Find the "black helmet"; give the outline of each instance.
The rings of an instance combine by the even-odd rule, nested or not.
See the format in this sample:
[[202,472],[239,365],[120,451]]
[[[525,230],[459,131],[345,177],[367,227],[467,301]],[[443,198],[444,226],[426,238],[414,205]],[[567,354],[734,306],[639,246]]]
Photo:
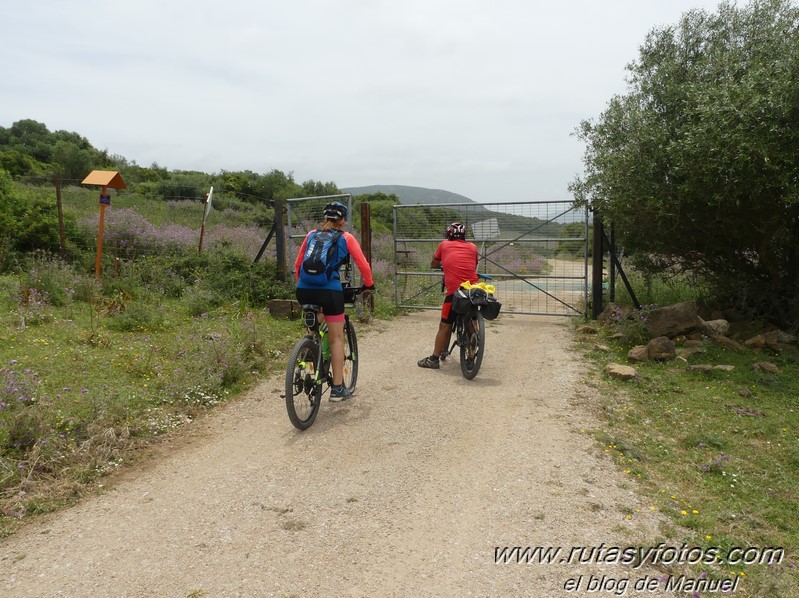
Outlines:
[[465,240],[466,233],[466,229],[463,223],[455,222],[447,226],[445,233],[448,240],[453,240],[458,239]]
[[347,207],[344,204],[337,202],[332,202],[325,205],[323,212],[325,219],[332,220],[347,219],[348,211]]

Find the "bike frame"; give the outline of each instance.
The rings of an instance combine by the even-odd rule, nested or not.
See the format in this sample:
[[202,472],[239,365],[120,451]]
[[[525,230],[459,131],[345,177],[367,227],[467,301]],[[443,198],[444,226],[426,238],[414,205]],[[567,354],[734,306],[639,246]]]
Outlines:
[[304,317],[307,325],[308,319],[307,314],[313,314],[316,323],[311,327],[306,326],[307,333],[311,338],[312,342],[317,346],[317,359],[314,365],[315,373],[315,377],[314,381],[315,385],[320,385],[327,382],[329,386],[332,382],[329,371],[329,361],[326,367],[322,348],[325,337],[328,335],[327,324],[322,318],[320,321],[321,311],[313,310],[304,310]]

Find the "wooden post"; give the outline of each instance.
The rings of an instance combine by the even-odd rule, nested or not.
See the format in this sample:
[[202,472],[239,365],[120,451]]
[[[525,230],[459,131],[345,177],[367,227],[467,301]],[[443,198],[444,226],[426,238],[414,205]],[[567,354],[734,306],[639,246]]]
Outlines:
[[597,319],[601,313],[603,308],[602,304],[603,294],[603,267],[604,263],[603,240],[603,225],[601,219],[594,211],[593,226],[592,270],[592,319]]
[[[372,261],[372,238],[371,221],[370,204],[365,201],[360,204],[361,228],[361,247],[367,261],[371,267]],[[372,294],[369,294],[368,300],[369,310],[374,311],[374,298]]]
[[100,195],[100,206],[98,232],[97,251],[95,269],[95,278],[99,280],[101,269],[103,244],[104,226],[105,210],[107,203],[107,186],[103,185]]
[[211,209],[213,194],[214,189],[211,187],[209,192],[205,196],[203,215],[201,226],[198,252],[202,253],[203,248],[204,232],[206,221]]
[[56,191],[56,195],[57,211],[59,231],[60,246],[62,257],[66,257],[66,249],[64,225],[63,214],[61,186],[61,179],[57,175],[54,180]]
[[371,228],[370,205],[367,201],[360,204],[361,230],[361,247],[367,260],[371,266],[372,256],[372,241]]
[[282,281],[286,281],[288,272],[286,245],[286,238],[284,222],[285,212],[285,200],[275,200],[274,205],[275,238],[276,246],[276,255],[278,279]]
[[83,179],[82,184],[89,184],[100,185],[102,188],[100,195],[100,209],[98,231],[97,254],[96,258],[95,273],[96,278],[99,278],[101,269],[104,229],[105,207],[110,204],[110,195],[108,195],[108,188],[119,189],[125,189],[126,185],[117,171],[107,171],[93,170],[88,176]]
[[201,228],[199,240],[199,245],[198,252],[201,253],[203,248],[204,230],[205,225],[204,222],[201,224]]

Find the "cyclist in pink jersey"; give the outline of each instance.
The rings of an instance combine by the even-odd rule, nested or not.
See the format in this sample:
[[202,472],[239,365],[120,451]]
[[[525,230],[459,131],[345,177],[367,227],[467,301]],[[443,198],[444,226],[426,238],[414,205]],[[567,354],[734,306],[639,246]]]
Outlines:
[[330,340],[332,381],[330,401],[337,402],[348,399],[351,393],[343,384],[345,303],[343,289],[340,279],[339,267],[348,256],[352,256],[362,275],[365,294],[374,291],[374,283],[370,265],[366,259],[358,242],[352,234],[344,232],[338,237],[334,264],[335,268],[330,279],[320,284],[314,284],[303,281],[301,277],[301,269],[309,239],[320,231],[329,230],[342,231],[347,221],[348,211],[347,207],[338,201],[326,204],[323,211],[324,221],[318,230],[309,231],[298,252],[294,267],[294,272],[297,283],[295,294],[299,304],[317,304],[322,308],[323,319],[327,322]]
[[477,266],[478,262],[478,250],[475,244],[465,240],[466,228],[462,223],[456,222],[449,225],[446,230],[446,239],[440,243],[435,252],[430,266],[434,268],[442,267],[444,274],[444,283],[446,290],[446,295],[442,306],[441,319],[434,343],[434,350],[432,354],[418,361],[418,367],[436,369],[440,368],[440,357],[442,352],[447,346],[450,338],[455,317],[455,313],[451,309],[454,294],[463,282],[468,281],[474,284],[478,282]]

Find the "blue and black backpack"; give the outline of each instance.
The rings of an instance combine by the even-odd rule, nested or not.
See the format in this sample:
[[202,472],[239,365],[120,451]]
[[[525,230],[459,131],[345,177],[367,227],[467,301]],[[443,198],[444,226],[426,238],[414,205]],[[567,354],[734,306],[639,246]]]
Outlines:
[[304,258],[300,270],[300,280],[309,285],[323,286],[332,279],[333,274],[341,264],[346,256],[339,256],[339,240],[343,233],[339,230],[316,230],[309,235]]

